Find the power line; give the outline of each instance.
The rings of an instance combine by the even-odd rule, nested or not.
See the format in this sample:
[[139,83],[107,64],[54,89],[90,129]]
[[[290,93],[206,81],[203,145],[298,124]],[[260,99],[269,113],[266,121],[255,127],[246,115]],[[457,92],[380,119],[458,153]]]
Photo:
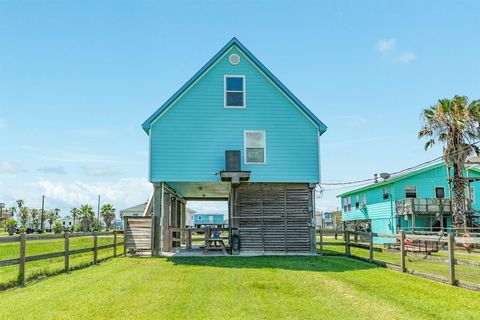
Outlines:
[[[434,164],[436,162],[440,163],[446,157],[442,156],[436,158],[419,164],[411,167],[406,168],[396,172],[390,174],[391,177],[396,176],[403,174],[406,174],[414,170],[420,169],[427,166]],[[364,183],[369,183],[375,181],[375,178],[369,178],[367,179],[359,180],[355,181],[339,182],[321,182],[320,185],[329,186],[336,186],[349,185],[352,187],[357,184]],[[480,139],[479,141],[474,142],[455,152],[451,155],[455,155],[460,152],[472,146],[480,143]],[[329,190],[334,190],[332,189],[326,189]]]

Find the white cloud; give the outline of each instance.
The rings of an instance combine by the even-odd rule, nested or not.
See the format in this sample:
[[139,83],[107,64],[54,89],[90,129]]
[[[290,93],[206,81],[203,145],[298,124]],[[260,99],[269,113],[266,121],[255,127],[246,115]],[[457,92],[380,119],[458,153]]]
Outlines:
[[408,63],[412,61],[417,58],[416,57],[415,54],[409,51],[406,51],[400,54],[400,55],[396,57],[397,61],[401,63]]
[[14,205],[16,199],[24,199],[26,207],[40,207],[42,194],[46,196],[46,200],[45,204],[47,209],[59,207],[62,210],[60,215],[67,215],[71,207],[77,207],[82,204],[89,204],[96,208],[98,195],[101,195],[101,203],[110,203],[117,208],[117,212],[122,209],[146,202],[149,198],[153,188],[146,178],[125,178],[109,183],[105,182],[87,183],[79,180],[71,182],[65,182],[42,179],[16,187],[6,188],[2,188],[1,194],[8,206]]
[[66,172],[62,166],[59,166],[55,167],[43,167],[36,169],[39,171],[48,174],[66,174]]
[[381,39],[377,41],[376,49],[380,52],[384,52],[393,50],[396,46],[396,40],[395,38],[392,38],[388,39]]
[[406,64],[416,59],[416,57],[414,53],[410,51],[401,51],[397,47],[397,41],[394,37],[389,39],[381,39],[377,41],[376,46],[376,50],[384,57],[391,62],[396,63],[402,63]]
[[90,176],[97,176],[95,177],[102,176],[109,176],[118,175],[119,173],[115,168],[109,167],[83,167],[81,168],[84,174]]
[[7,161],[5,160],[0,163],[0,175],[1,173],[10,174],[17,174],[27,172],[27,170],[22,167],[18,164],[13,162]]

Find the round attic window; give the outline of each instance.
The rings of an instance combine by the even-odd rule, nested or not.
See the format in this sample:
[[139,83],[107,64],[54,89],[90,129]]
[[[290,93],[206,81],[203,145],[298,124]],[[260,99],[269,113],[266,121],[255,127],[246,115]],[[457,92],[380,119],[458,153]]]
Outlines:
[[240,60],[240,56],[237,54],[231,54],[229,57],[229,61],[232,65],[236,65],[239,64]]

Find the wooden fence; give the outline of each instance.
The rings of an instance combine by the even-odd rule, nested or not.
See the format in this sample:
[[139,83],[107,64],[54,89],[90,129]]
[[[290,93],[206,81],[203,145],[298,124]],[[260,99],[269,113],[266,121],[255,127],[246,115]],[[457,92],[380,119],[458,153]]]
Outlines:
[[[113,248],[113,257],[117,257],[117,246],[125,243],[123,242],[118,242],[117,237],[118,234],[123,234],[123,231],[114,231],[112,232],[99,232],[71,233],[67,232],[63,234],[37,235],[28,235],[22,232],[20,235],[0,237],[0,243],[6,243],[19,242],[20,249],[19,252],[19,258],[4,260],[0,260],[0,267],[4,267],[14,265],[18,265],[18,282],[23,285],[25,282],[25,263],[30,262],[60,257],[64,257],[64,271],[69,273],[70,267],[70,256],[73,255],[89,252],[93,252],[93,257],[92,264],[98,264],[98,250]],[[26,253],[27,242],[34,241],[52,240],[55,239],[64,239],[64,251],[31,256],[27,256]],[[70,238],[93,237],[93,246],[85,248],[70,250]],[[113,234],[113,244],[104,245],[98,246],[98,236],[108,236]]]
[[[457,279],[455,272],[455,265],[467,265],[471,267],[479,268],[480,274],[480,262],[463,260],[455,258],[455,245],[471,244],[475,246],[480,245],[480,236],[459,237],[452,234],[444,235],[425,235],[405,234],[403,230],[398,234],[388,234],[365,232],[360,232],[345,230],[343,232],[343,242],[332,242],[324,241],[327,235],[337,237],[338,230],[317,229],[317,236],[320,237],[318,254],[323,255],[332,255],[332,253],[326,251],[323,246],[340,246],[344,247],[344,252],[342,255],[354,258],[384,267],[402,272],[420,276],[433,280],[475,290],[480,290],[480,284],[473,283]],[[446,244],[448,254],[447,258],[435,257],[428,257],[429,246],[424,249],[426,253],[424,258],[448,264],[448,277],[407,268],[406,263],[407,251],[410,254],[418,254],[419,250],[406,243],[407,236],[411,240],[420,240],[418,241],[437,243],[437,248],[441,247]],[[374,245],[374,237],[394,239],[392,244],[399,252],[399,266],[393,264],[380,261],[374,259],[374,252],[383,252],[385,249]],[[369,251],[368,258],[357,256],[351,253],[351,247],[365,249]],[[356,241],[360,236],[369,243],[367,244],[352,242],[351,236],[354,236]]]

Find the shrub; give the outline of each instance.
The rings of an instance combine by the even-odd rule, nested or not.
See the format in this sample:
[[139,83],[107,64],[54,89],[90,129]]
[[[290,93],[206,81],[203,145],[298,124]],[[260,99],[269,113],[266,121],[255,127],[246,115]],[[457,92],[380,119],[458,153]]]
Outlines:
[[19,231],[22,233],[26,233],[27,232],[27,228],[24,226],[23,226],[19,228]]
[[91,227],[91,231],[94,232],[98,232],[102,231],[103,227],[103,226],[100,220],[96,219],[94,219],[92,224]]
[[63,231],[63,227],[60,221],[57,220],[54,225],[53,228],[54,233],[57,234],[62,233]]
[[84,231],[82,229],[82,225],[80,223],[76,223],[72,228],[72,231],[75,232],[80,232]]
[[17,221],[15,219],[11,218],[7,220],[6,225],[6,229],[9,235],[13,235],[16,231],[17,227]]

